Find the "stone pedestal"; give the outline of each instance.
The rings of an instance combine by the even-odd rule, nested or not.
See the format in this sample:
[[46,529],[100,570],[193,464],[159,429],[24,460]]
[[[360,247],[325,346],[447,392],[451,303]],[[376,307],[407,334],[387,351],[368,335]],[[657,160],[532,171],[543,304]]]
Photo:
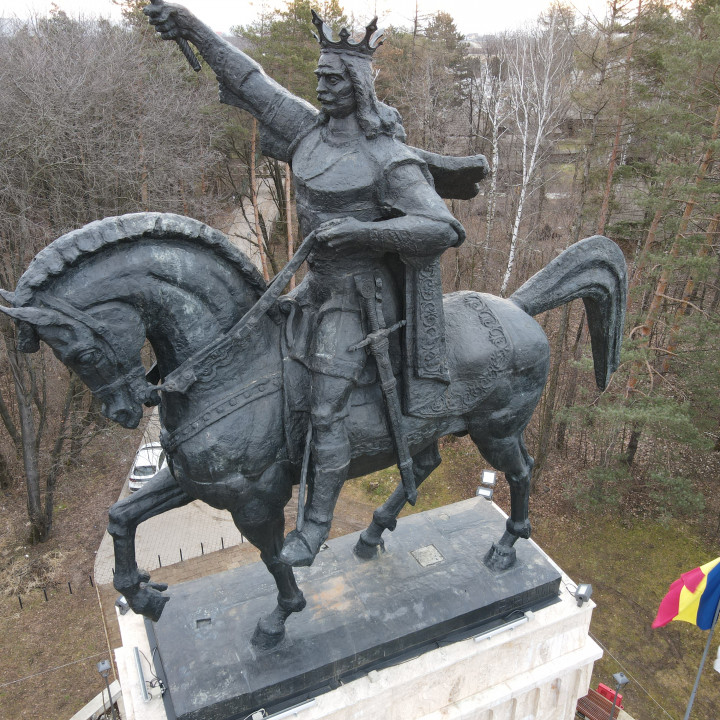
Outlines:
[[601,650],[588,636],[591,605],[577,608],[574,598],[563,588],[560,603],[529,614],[526,622],[485,637],[481,636],[436,649],[400,665],[370,674],[332,692],[318,697],[296,716],[302,720],[367,720],[381,718],[396,718],[404,720],[573,720],[577,699],[587,693],[594,662],[602,656]]
[[248,643],[258,617],[273,606],[274,586],[264,567],[246,567],[170,588],[172,599],[159,623],[152,628],[150,653],[156,642],[169,689],[168,714],[184,720],[222,720],[245,716],[262,707],[269,713],[287,712],[304,720],[354,718],[461,718],[535,720],[573,719],[576,699],[586,693],[593,663],[602,654],[588,636],[592,603],[581,608],[560,582],[561,572],[534,543],[519,541],[517,567],[494,575],[481,563],[485,550],[501,535],[505,518],[487,500],[475,499],[403,519],[387,541],[387,551],[372,561],[361,561],[350,553],[357,535],[334,539],[312,567],[297,573],[308,600],[308,609],[288,620],[286,640],[275,650],[258,653]]

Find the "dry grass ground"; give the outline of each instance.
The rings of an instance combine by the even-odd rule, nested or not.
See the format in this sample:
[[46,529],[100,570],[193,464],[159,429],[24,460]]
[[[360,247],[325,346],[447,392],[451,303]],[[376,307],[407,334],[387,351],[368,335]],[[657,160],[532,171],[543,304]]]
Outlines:
[[[13,495],[0,496],[0,720],[15,720],[41,717],[60,720],[71,716],[103,688],[104,684],[96,669],[96,663],[109,655],[96,589],[90,584],[95,554],[107,523],[107,510],[117,498],[142,434],[141,430],[131,431],[113,427],[96,439],[85,455],[82,465],[61,481],[57,492],[54,527],[49,542],[36,546],[26,545],[27,527],[21,486]],[[22,601],[22,610],[17,595],[19,590]],[[49,599],[44,600],[43,585]]]

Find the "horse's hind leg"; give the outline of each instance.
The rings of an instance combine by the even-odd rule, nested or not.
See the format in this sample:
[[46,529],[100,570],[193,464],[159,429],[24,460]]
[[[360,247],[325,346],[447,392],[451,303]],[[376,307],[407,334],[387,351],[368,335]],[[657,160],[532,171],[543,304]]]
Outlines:
[[530,481],[534,461],[525,448],[522,433],[504,438],[493,438],[480,433],[474,434],[471,429],[471,437],[482,454],[494,468],[504,473],[510,487],[511,503],[511,511],[506,523],[506,529],[500,541],[493,544],[483,560],[491,570],[505,570],[515,563],[516,554],[513,546],[518,538],[530,539],[531,531],[529,516],[529,503]]
[[140,490],[112,506],[109,512],[108,532],[113,538],[115,562],[114,587],[123,594],[132,610],[155,621],[159,619],[168,597],[161,595],[161,591],[167,589],[167,585],[148,582],[150,578],[148,573],[138,569],[135,554],[135,535],[137,526],[142,522],[157,515],[190,503],[193,499],[182,490],[167,466],[150,480]]
[[[373,513],[373,520],[366,530],[362,532],[353,550],[358,557],[365,559],[372,559],[384,545],[382,534],[385,530],[394,530],[397,524],[397,517],[405,505],[406,499],[404,488],[401,483],[384,504]],[[441,464],[437,442],[413,456],[413,468],[416,488]]]
[[260,619],[252,639],[253,645],[261,649],[270,649],[282,640],[285,634],[285,622],[291,613],[301,611],[306,605],[305,599],[295,580],[292,567],[280,561],[278,557],[283,545],[284,537],[284,516],[283,507],[269,506],[266,498],[251,501],[240,510],[232,512],[234,522],[243,535],[256,547],[260,550],[262,560],[275,580],[278,589],[277,606],[269,615]]

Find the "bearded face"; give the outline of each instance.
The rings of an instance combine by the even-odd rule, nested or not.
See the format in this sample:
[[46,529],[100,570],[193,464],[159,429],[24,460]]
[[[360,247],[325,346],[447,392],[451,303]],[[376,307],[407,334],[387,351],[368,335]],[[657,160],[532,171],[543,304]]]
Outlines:
[[338,55],[330,53],[323,53],[320,58],[317,69],[315,73],[318,79],[317,92],[317,97],[326,115],[338,119],[347,117],[357,110],[357,102],[354,87],[351,77]]

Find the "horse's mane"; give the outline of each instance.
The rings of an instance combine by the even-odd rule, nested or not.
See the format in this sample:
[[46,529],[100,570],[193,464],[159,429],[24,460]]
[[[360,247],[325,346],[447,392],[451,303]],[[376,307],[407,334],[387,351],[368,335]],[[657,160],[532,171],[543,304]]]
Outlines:
[[181,239],[195,242],[207,248],[233,265],[245,279],[258,296],[265,291],[266,285],[258,270],[243,253],[232,245],[224,234],[195,219],[168,213],[136,213],[99,220],[61,236],[37,254],[19,280],[14,295],[14,305],[18,307],[32,303],[34,293],[46,287],[48,282],[61,275],[69,268],[77,265],[82,259],[123,243],[143,239],[151,239],[161,242]]

